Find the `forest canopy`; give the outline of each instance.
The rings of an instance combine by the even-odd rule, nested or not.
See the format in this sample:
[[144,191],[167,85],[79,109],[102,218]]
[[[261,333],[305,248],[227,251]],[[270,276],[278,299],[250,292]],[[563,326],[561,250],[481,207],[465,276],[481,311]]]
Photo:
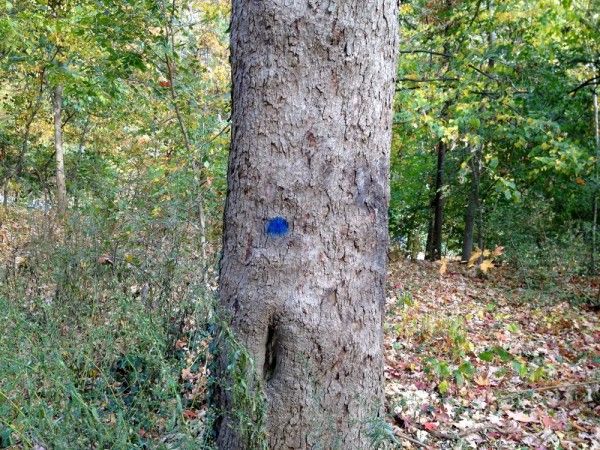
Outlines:
[[[501,245],[514,260],[524,260],[555,245],[577,251],[580,264],[589,263],[597,185],[596,168],[597,151],[593,99],[598,80],[599,30],[597,2],[557,1],[409,2],[401,6],[401,43],[395,123],[395,146],[393,156],[391,232],[409,242],[416,240],[421,247],[435,217],[436,191],[441,191],[444,203],[442,236],[443,252],[461,253],[467,212],[471,205],[475,231],[475,246],[491,248]],[[440,146],[445,152],[442,183],[436,183]]]
[[[590,264],[596,191],[596,152],[593,99],[598,80],[598,5],[593,1],[488,1],[404,2],[400,9],[401,38],[395,113],[390,231],[409,253],[425,252],[435,260],[444,255],[460,255],[468,227],[475,247],[505,246],[510,257],[538,252],[541,247],[560,244],[577,252],[580,265]],[[211,225],[217,231],[223,195],[229,117],[227,43],[229,5],[225,2],[103,2],[5,2],[0,20],[2,85],[0,119],[1,182],[4,202],[51,203],[56,193],[51,94],[58,85],[64,87],[62,121],[65,145],[66,185],[70,202],[81,208],[108,208],[126,198],[132,179],[144,183],[160,199],[162,186],[187,190],[193,167],[199,167]],[[434,226],[435,216],[442,214],[437,231]],[[436,204],[444,204],[436,215]]]

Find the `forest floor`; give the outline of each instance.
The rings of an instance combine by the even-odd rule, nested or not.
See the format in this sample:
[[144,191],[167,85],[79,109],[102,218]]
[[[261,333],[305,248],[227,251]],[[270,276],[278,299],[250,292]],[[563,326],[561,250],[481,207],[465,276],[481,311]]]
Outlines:
[[[389,421],[399,448],[457,449],[462,448],[600,449],[600,319],[597,278],[573,276],[573,271],[521,271],[501,265],[484,275],[457,262],[439,263],[402,260],[391,262],[385,323],[386,405]],[[148,327],[148,318],[161,310],[148,310],[142,295],[131,287],[133,272],[126,257],[120,263],[105,265],[95,246],[72,253],[59,252],[51,259],[30,241],[25,213],[0,221],[0,260],[2,267],[14,264],[15,281],[6,273],[10,286],[20,286],[16,279],[26,280],[20,309],[0,300],[0,318],[6,329],[0,335],[0,393],[12,403],[13,415],[3,419],[0,408],[0,448],[21,448],[27,437],[51,444],[37,448],[61,448],[60,442],[72,440],[78,433],[84,449],[89,441],[112,443],[104,448],[119,448],[115,442],[125,442],[132,448],[173,441],[167,448],[186,448],[183,442],[197,443],[206,413],[206,358],[209,335],[199,330],[181,330],[170,345],[155,323]],[[29,287],[52,286],[57,275],[41,262],[46,259],[54,265],[63,260],[79,269],[70,272],[72,300],[32,302],[37,295]],[[160,257],[147,257],[158,284],[162,282],[160,268],[169,266]],[[70,413],[59,415],[65,426],[57,429],[48,405],[61,412],[69,405]],[[75,390],[85,402],[63,403]],[[87,300],[96,289],[103,302],[91,303]],[[154,376],[157,388],[146,390],[142,388]],[[179,276],[182,287],[196,272]],[[133,375],[127,373],[122,361],[129,361]],[[181,298],[181,286],[172,295]],[[21,256],[27,247],[32,255]],[[38,418],[49,413],[47,421]],[[140,389],[134,396],[132,386]]]
[[391,264],[385,331],[386,365],[386,403],[393,430],[403,448],[469,448],[600,449],[600,316],[597,309],[585,302],[597,297],[598,285],[589,278],[568,276],[533,282],[504,267],[493,268],[483,279],[476,271],[454,262],[440,270],[441,265],[422,261],[400,261]]

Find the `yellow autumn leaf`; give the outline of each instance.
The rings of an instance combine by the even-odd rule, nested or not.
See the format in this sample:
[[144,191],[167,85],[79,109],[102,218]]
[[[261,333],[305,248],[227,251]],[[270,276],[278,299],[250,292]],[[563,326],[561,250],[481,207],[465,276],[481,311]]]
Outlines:
[[448,261],[446,258],[442,258],[440,267],[439,271],[440,275],[444,275],[447,271],[447,265]]
[[482,255],[482,251],[478,249],[477,249],[475,250],[474,250],[469,259],[468,263],[468,267],[470,268],[474,266],[476,262]]
[[487,273],[488,271],[494,267],[493,261],[490,259],[486,259],[480,264],[479,268],[483,273]]

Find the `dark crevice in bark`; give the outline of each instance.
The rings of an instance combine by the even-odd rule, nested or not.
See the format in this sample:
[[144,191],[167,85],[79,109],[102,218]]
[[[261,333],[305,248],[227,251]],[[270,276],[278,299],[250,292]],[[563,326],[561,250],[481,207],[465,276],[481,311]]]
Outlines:
[[277,339],[276,326],[273,322],[268,327],[266,344],[265,351],[265,357],[263,371],[263,380],[268,383],[274,376],[277,365]]

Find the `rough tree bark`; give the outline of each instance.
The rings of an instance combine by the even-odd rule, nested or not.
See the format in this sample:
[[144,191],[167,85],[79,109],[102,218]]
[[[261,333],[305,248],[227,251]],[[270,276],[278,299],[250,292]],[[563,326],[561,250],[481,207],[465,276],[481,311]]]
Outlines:
[[66,214],[67,204],[67,199],[65,175],[64,164],[63,138],[62,133],[62,116],[63,94],[63,89],[62,85],[58,85],[54,88],[53,97],[54,136],[56,171],[57,205],[58,216],[62,217]]
[[[229,165],[223,253],[220,276],[220,302],[231,317],[231,328],[253,357],[263,385],[267,404],[266,423],[269,448],[370,448],[365,422],[382,414],[383,378],[382,343],[382,317],[385,297],[389,157],[397,36],[397,1],[291,0],[251,1],[233,0],[231,36],[233,83],[232,143]],[[224,415],[217,421],[217,443],[222,450],[245,448],[235,427],[229,391],[224,387],[216,396]]]
[[594,177],[593,211],[592,238],[592,243],[590,267],[590,273],[595,275],[596,269],[597,235],[598,211],[598,191],[599,173],[600,151],[600,116],[598,100],[597,86],[594,86],[593,95],[594,117],[595,139],[595,154]]

